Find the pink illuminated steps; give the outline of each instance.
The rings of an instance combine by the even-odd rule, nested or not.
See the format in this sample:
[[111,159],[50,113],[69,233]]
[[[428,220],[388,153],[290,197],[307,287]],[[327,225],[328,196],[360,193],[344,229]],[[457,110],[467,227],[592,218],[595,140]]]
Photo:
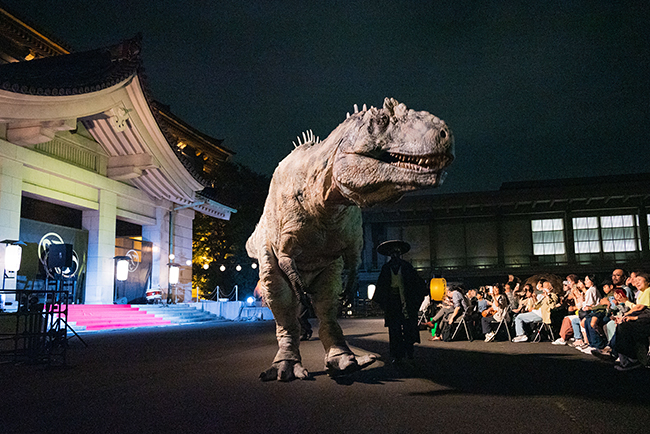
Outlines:
[[68,322],[72,327],[87,331],[141,327],[147,327],[165,325],[171,324],[171,321],[160,318],[153,315],[127,305],[69,305],[68,316]]

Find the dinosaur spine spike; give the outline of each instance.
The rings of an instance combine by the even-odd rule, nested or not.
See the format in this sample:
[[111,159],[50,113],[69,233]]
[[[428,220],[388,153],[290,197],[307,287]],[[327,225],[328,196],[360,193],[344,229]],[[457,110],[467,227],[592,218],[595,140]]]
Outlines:
[[363,111],[367,111],[367,107],[365,103],[363,106]]
[[354,113],[359,113],[358,105],[356,104],[354,104]]
[[346,118],[346,119],[350,117],[350,113],[348,112],[347,111]]

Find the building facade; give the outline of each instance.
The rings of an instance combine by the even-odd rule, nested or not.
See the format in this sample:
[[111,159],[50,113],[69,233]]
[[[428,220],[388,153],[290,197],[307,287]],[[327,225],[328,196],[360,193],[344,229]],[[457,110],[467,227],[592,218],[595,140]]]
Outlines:
[[385,258],[376,254],[376,246],[388,239],[401,239],[411,244],[411,251],[405,255],[423,278],[443,277],[450,281],[462,281],[474,286],[503,282],[509,274],[524,278],[541,273],[552,273],[564,276],[570,273],[582,274],[592,272],[603,278],[615,268],[650,270],[649,225],[648,211],[650,204],[650,174],[529,182],[506,183],[497,191],[457,194],[437,194],[427,191],[408,195],[396,204],[364,210],[364,231],[365,243],[359,295],[363,298],[368,284],[375,282]]
[[[0,24],[3,29],[0,71],[0,239],[7,242],[0,247],[0,263],[4,263],[5,245],[18,240],[24,243],[21,270],[4,281],[5,288],[46,286],[52,281],[69,284],[75,302],[92,304],[143,301],[146,289],[157,288],[176,300],[191,299],[192,222],[196,211],[225,221],[236,211],[201,193],[211,183],[205,179],[216,163],[227,159],[234,153],[222,146],[221,141],[203,134],[170,113],[169,108],[155,101],[148,90],[140,56],[140,37],[111,46],[85,52],[73,53],[1,9]],[[116,257],[127,257],[129,262],[129,279],[118,284],[115,277]],[[51,266],[53,246],[62,244],[71,246],[63,266]],[[172,267],[180,271],[179,283],[171,284],[169,278]]]

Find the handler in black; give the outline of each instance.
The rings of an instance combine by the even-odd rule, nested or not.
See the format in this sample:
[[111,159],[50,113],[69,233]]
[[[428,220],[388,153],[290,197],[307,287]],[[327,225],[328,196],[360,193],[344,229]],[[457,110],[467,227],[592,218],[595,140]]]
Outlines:
[[420,335],[418,327],[418,311],[424,298],[428,292],[425,283],[409,263],[399,257],[410,250],[410,244],[397,240],[383,242],[377,248],[377,252],[386,256],[390,255],[392,259],[383,266],[376,286],[376,290],[373,300],[378,303],[385,313],[385,326],[389,328],[390,354],[393,362],[398,362],[404,357],[413,358],[413,345],[420,342]]

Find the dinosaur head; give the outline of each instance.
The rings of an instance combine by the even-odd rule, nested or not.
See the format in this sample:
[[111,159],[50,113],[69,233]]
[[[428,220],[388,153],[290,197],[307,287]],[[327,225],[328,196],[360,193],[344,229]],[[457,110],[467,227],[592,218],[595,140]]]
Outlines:
[[379,109],[373,107],[350,116],[341,126],[341,134],[333,165],[333,176],[335,184],[342,195],[362,207],[398,200],[406,192],[418,189],[440,186],[446,174],[445,168],[454,160],[454,142],[452,133],[445,122],[427,112],[410,110],[404,105],[393,99],[385,98],[383,108]]

